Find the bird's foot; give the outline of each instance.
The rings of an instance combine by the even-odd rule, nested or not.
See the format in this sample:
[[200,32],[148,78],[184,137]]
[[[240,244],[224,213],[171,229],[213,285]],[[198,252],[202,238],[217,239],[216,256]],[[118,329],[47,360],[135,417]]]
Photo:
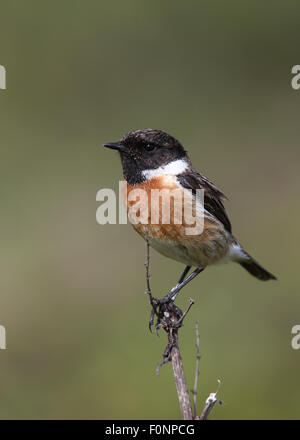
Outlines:
[[177,328],[181,326],[182,322],[181,318],[183,314],[180,308],[175,305],[172,296],[172,290],[166,296],[161,299],[156,298],[152,297],[151,305],[152,309],[149,322],[149,328],[152,332],[152,327],[154,323],[155,316],[157,316],[157,321],[155,325],[155,329],[157,336],[159,328],[163,328],[166,330],[169,328]]

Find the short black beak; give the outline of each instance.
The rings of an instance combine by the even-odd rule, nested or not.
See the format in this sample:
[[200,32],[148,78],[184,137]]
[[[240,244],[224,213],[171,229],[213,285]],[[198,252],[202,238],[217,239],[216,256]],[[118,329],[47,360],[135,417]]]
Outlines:
[[108,148],[117,150],[121,151],[122,149],[122,145],[118,142],[110,142],[112,143],[107,143],[103,144],[103,146]]
[[114,142],[110,143],[107,143],[103,144],[103,146],[108,148],[116,150],[120,152],[127,153],[128,155],[128,148],[126,146],[119,142]]

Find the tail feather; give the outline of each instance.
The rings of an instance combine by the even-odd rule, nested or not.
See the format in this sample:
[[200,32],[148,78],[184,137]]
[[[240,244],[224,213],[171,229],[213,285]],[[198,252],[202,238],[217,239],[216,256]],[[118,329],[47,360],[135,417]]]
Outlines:
[[250,274],[263,281],[272,280],[270,279],[276,280],[277,278],[271,273],[265,269],[249,255],[245,253],[247,257],[247,259],[240,261],[239,260],[239,264],[247,270]]

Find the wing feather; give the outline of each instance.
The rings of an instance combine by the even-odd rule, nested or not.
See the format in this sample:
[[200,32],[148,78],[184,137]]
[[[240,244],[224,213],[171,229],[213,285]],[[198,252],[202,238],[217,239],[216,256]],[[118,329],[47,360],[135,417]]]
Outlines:
[[196,189],[204,189],[204,207],[210,214],[218,219],[224,226],[227,231],[231,233],[231,224],[228,216],[222,201],[226,196],[210,181],[204,176],[197,172],[193,170],[193,172],[185,173],[177,176],[179,183],[185,188],[192,190],[195,195],[196,193]]

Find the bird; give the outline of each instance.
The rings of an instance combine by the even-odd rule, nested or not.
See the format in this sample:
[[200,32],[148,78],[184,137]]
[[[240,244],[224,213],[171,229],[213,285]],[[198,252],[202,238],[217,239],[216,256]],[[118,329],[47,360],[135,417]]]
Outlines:
[[[189,193],[191,202],[194,207],[198,197],[198,190],[202,190],[204,194],[202,202],[203,227],[201,233],[190,235],[186,233],[185,224],[162,224],[160,213],[158,223],[151,222],[151,206],[147,219],[147,223],[133,223],[134,229],[145,239],[149,240],[150,246],[166,257],[183,263],[185,268],[177,283],[165,297],[165,301],[174,300],[180,290],[206,268],[224,262],[237,262],[253,276],[262,281],[276,280],[276,277],[262,266],[246,251],[233,234],[230,220],[224,206],[225,195],[206,177],[197,171],[190,159],[187,152],[179,141],[164,131],[157,129],[146,128],[132,131],[122,137],[120,141],[105,143],[105,147],[118,151],[120,156],[123,170],[124,179],[126,183],[125,200],[128,210],[135,202],[129,201],[128,194],[135,189],[144,190],[148,194],[153,190],[177,190],[183,194]],[[192,267],[196,268],[188,275]]]

